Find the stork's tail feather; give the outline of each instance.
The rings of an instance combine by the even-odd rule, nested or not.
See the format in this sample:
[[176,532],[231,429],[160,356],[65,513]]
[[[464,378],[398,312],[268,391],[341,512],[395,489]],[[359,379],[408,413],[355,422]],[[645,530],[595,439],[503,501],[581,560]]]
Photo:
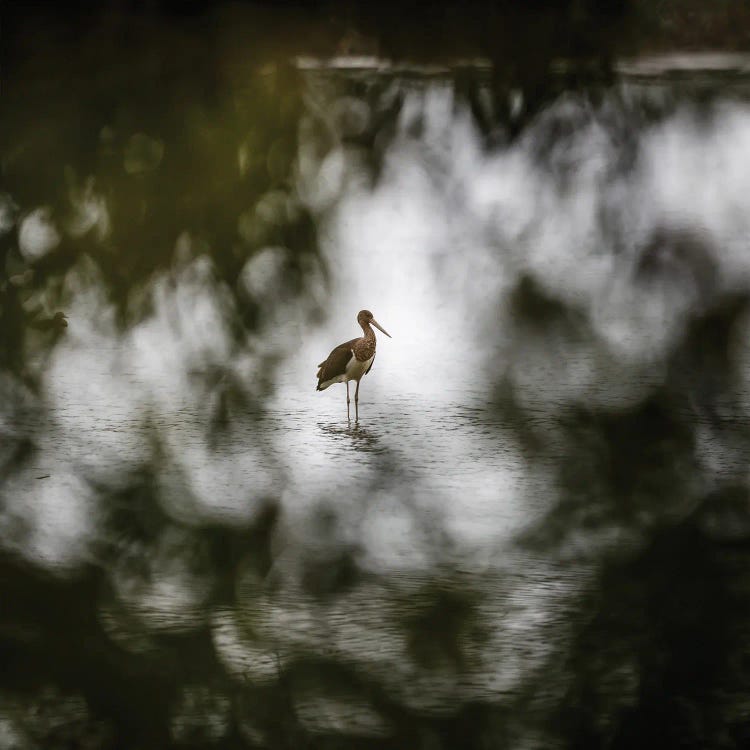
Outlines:
[[316,391],[322,391],[329,387],[329,386],[333,384],[334,380],[323,381],[323,379],[319,377],[317,388],[316,386]]

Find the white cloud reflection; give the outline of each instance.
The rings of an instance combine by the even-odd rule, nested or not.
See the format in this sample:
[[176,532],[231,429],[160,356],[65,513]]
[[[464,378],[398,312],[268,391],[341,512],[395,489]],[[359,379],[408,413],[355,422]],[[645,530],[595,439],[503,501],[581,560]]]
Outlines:
[[43,257],[59,245],[61,236],[52,218],[52,209],[48,206],[44,206],[31,211],[21,222],[18,234],[18,247],[23,257],[28,261],[33,262]]

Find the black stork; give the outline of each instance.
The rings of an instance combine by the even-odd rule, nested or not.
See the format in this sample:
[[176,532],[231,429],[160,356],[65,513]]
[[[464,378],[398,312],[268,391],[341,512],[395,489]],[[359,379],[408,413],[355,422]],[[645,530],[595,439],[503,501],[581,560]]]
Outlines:
[[319,363],[317,391],[322,391],[334,383],[345,382],[347,389],[347,416],[350,420],[350,409],[349,380],[357,380],[355,395],[355,414],[358,421],[358,393],[361,378],[371,370],[374,361],[376,350],[376,338],[371,326],[375,327],[387,336],[392,337],[377,322],[370,310],[362,310],[358,313],[357,321],[363,330],[364,335],[341,344],[333,349],[325,361]]

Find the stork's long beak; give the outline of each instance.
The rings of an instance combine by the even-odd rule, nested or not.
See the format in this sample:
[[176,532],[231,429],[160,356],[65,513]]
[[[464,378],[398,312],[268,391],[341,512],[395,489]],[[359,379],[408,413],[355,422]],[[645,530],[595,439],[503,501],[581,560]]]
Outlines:
[[383,333],[387,336],[392,338],[390,334],[387,333],[384,328],[373,319],[369,322],[374,326]]

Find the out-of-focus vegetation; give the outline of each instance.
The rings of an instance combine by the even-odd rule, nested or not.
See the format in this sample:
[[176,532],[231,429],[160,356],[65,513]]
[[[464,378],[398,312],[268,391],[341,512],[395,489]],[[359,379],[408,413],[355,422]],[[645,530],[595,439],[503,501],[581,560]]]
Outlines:
[[[742,747],[748,738],[747,695],[747,432],[741,419],[737,332],[746,324],[747,300],[742,291],[723,295],[709,241],[669,231],[648,237],[625,289],[646,304],[663,293],[686,322],[673,353],[655,355],[658,386],[640,402],[626,392],[611,410],[605,396],[571,404],[553,420],[533,408],[538,384],[563,379],[567,354],[594,349],[593,323],[579,307],[523,275],[507,295],[517,358],[494,369],[497,400],[479,418],[500,454],[514,438],[524,449],[524,471],[551,475],[558,502],[516,540],[508,569],[450,567],[450,537],[416,502],[404,457],[373,433],[341,431],[376,468],[371,485],[340,479],[299,535],[284,515],[285,482],[263,444],[263,396],[270,394],[281,351],[261,335],[280,307],[294,323],[321,319],[327,275],[312,198],[299,189],[304,151],[315,167],[334,149],[357,151],[364,183],[377,186],[407,88],[429,87],[435,68],[473,118],[488,156],[528,135],[529,170],[565,198],[584,159],[576,148],[575,132],[600,134],[617,159],[603,171],[605,189],[640,167],[637,133],[678,107],[669,101],[631,105],[605,99],[615,57],[680,47],[742,47],[745,4],[629,0],[514,3],[475,0],[467,3],[148,3],[116,2],[3,8],[0,138],[0,746],[60,748],[267,747],[271,748]],[[336,499],[350,502],[354,486],[364,514],[370,500],[399,500],[398,510],[431,555],[420,575],[379,575],[361,565],[361,548],[337,514]],[[387,69],[375,77],[326,71],[314,82],[292,63],[295,57],[351,55],[430,63],[407,80]],[[596,203],[604,245],[628,249],[628,228],[615,201]],[[699,438],[735,457],[734,476],[715,484]],[[618,384],[636,371],[590,357],[581,375]],[[417,113],[407,127],[418,142],[424,119]],[[563,356],[541,375],[534,363],[548,364],[556,346]],[[494,257],[515,250],[489,241]],[[516,365],[515,383],[501,375]]]
[[[282,276],[291,294],[300,289],[306,264],[315,263],[315,228],[289,188],[302,103],[299,76],[283,57],[246,53],[237,39],[203,37],[198,24],[171,24],[156,15],[119,13],[112,8],[70,26],[42,14],[16,19],[16,38],[11,36],[3,86],[3,210],[9,226],[20,221],[17,246],[13,232],[4,236],[4,263],[10,282],[3,285],[3,360],[17,368],[23,349],[21,329],[35,320],[49,320],[63,303],[58,284],[83,253],[95,263],[124,323],[144,314],[137,289],[158,270],[168,269],[180,253],[176,240],[183,235],[181,263],[203,250],[210,252],[218,277],[236,290],[240,271],[257,249],[275,245],[289,248]],[[238,324],[253,327],[259,312],[251,294],[237,295]],[[227,18],[219,28],[234,29]]]

